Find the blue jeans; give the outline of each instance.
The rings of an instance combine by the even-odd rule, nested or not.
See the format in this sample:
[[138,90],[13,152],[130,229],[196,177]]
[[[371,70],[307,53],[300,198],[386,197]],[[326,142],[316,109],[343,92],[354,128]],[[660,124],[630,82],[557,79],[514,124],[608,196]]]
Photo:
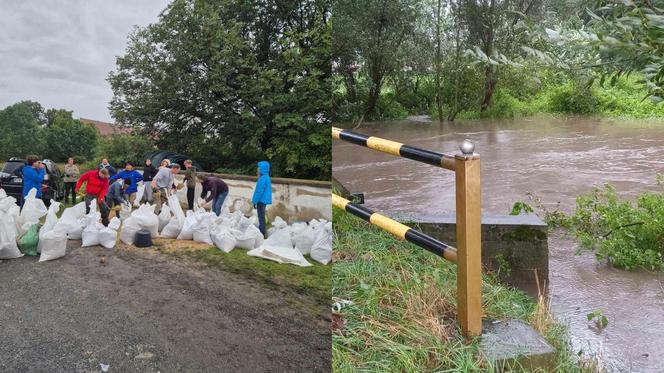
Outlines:
[[214,200],[212,209],[214,213],[218,216],[220,215],[223,204],[228,194],[228,192],[224,193],[222,193],[216,196]]
[[259,203],[255,206],[257,207],[257,212],[259,224],[259,229],[263,235],[264,237],[266,234],[266,228],[265,215],[266,205],[263,203]]

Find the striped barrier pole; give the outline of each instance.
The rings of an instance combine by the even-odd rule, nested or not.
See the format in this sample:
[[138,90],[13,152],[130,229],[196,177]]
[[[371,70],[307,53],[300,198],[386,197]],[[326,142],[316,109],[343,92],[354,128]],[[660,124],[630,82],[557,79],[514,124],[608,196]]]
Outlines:
[[332,138],[359,145],[389,154],[425,163],[454,171],[456,164],[454,156],[435,152],[415,147],[410,146],[397,142],[373,136],[369,136],[335,127],[332,127]]
[[335,194],[332,194],[332,198],[333,206],[337,207],[368,222],[379,227],[395,236],[399,239],[408,241],[437,255],[453,262],[457,262],[457,252],[455,248],[437,240],[421,232],[396,221],[390,218],[375,212],[363,206],[355,204],[346,199]]
[[333,194],[333,205],[374,224],[400,238],[413,242],[426,249],[457,263],[457,311],[462,333],[466,336],[476,336],[481,334],[482,327],[481,274],[481,201],[480,156],[474,153],[474,146],[468,139],[460,146],[461,154],[453,156],[414,147],[397,142],[333,127],[332,132],[333,138],[401,157],[410,159],[455,171],[456,203],[456,226],[457,250],[445,244],[384,216],[363,207],[351,203],[347,200]]

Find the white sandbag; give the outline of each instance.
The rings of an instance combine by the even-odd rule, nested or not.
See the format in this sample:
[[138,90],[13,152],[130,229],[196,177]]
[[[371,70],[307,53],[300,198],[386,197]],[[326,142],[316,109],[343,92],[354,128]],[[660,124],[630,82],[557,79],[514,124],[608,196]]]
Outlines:
[[331,261],[332,257],[332,222],[328,222],[323,226],[316,230],[316,237],[313,244],[311,249],[310,256],[312,259],[317,261],[322,264],[326,265]]
[[193,240],[193,228],[196,223],[196,218],[194,212],[188,209],[186,216],[186,218],[180,232],[177,237],[177,239],[182,240]]
[[233,250],[236,246],[236,242],[235,235],[230,227],[220,225],[216,226],[213,225],[210,232],[210,235],[214,245],[221,250],[226,253],[228,253]]
[[135,237],[137,231],[141,229],[140,225],[135,217],[131,216],[122,222],[120,233],[120,240],[126,244],[133,245]]
[[181,230],[181,225],[177,217],[176,216],[172,216],[169,222],[162,230],[160,234],[161,238],[177,238]]
[[132,212],[132,207],[128,204],[123,203],[120,205],[120,209],[119,216],[121,221],[123,221],[130,217]]
[[159,228],[158,226],[159,231],[162,231],[166,225],[170,222],[171,216],[171,210],[169,206],[167,205],[163,205],[161,211],[158,216],[159,222]]
[[39,223],[40,219],[47,214],[47,209],[44,203],[41,199],[36,198],[36,189],[33,187],[25,198],[23,207],[17,220],[16,225],[19,230],[19,236],[25,233],[24,227],[30,227],[35,224]]
[[180,228],[184,225],[184,222],[186,218],[186,216],[182,208],[178,198],[176,195],[172,195],[168,197],[168,205],[173,215],[178,219]]
[[294,246],[292,242],[291,235],[291,226],[286,226],[285,228],[279,229],[273,232],[273,234],[266,239],[263,245],[266,245],[276,247],[282,247],[293,248]]
[[133,212],[131,216],[140,227],[149,231],[150,231],[151,237],[155,238],[159,236],[159,218],[154,212],[156,205],[142,204],[137,210]]
[[82,231],[82,242],[81,247],[86,247],[99,245],[100,242],[99,237],[99,231],[104,227],[101,223],[97,222],[89,225]]
[[98,235],[100,245],[108,249],[112,248],[116,245],[117,239],[117,231],[120,226],[121,222],[117,217],[110,220],[108,227],[104,227],[99,230]]
[[282,229],[289,225],[284,221],[281,217],[277,216],[272,223],[272,227],[268,229],[267,233],[268,237],[272,235],[275,232],[280,229]]
[[42,245],[39,261],[40,262],[48,261],[64,257],[66,253],[67,239],[67,232],[54,228],[43,234],[40,233],[39,244]]
[[192,237],[194,241],[199,242],[206,243],[210,245],[214,245],[210,236],[210,227],[213,221],[217,216],[213,213],[204,212],[206,211],[199,208],[194,214],[196,221],[192,229]]
[[98,210],[97,199],[92,199],[90,203],[90,208],[88,214],[79,219],[79,221],[84,229],[90,225],[94,225],[100,222],[101,218],[101,214]]
[[253,210],[252,214],[249,218],[249,219],[251,222],[251,224],[257,227],[259,227],[259,221],[258,216],[256,210]]
[[54,228],[58,221],[57,214],[62,204],[51,199],[51,203],[48,209],[45,221],[40,230],[39,235],[40,239],[38,243],[37,252],[40,254],[42,247],[46,243],[41,238]]
[[236,247],[251,250],[258,247],[262,245],[264,240],[262,234],[259,229],[252,224],[246,226],[245,231],[235,231],[236,233],[235,240],[236,238]]
[[297,249],[290,247],[277,247],[264,244],[264,245],[248,252],[247,254],[251,256],[259,257],[281,263],[293,264],[298,266],[307,267],[311,265]]
[[145,185],[143,182],[139,182],[139,183],[137,187],[136,197],[134,201],[134,207],[140,207],[140,201],[142,200],[144,193],[145,189]]
[[24,256],[17,247],[17,235],[18,231],[16,225],[16,220],[19,213],[15,198],[7,195],[4,189],[0,189],[0,259],[12,259]]
[[314,229],[306,223],[299,222],[301,223],[294,223],[291,227],[292,237],[292,241],[296,249],[297,249],[303,254],[307,256],[310,252],[315,239]]
[[66,208],[58,221],[53,228],[58,230],[67,234],[68,239],[76,240],[81,239],[82,231],[84,227],[81,222],[80,219],[85,216],[85,202],[81,202],[70,208]]

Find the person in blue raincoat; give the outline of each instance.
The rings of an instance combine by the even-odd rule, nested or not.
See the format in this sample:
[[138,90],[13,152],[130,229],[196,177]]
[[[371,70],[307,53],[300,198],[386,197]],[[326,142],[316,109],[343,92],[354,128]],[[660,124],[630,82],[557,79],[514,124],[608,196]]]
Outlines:
[[42,186],[45,174],[45,168],[42,162],[34,155],[30,155],[26,157],[27,162],[22,171],[23,179],[23,186],[21,203],[21,207],[25,198],[31,189],[36,189],[36,198],[42,198]]
[[132,206],[136,198],[136,194],[138,190],[138,182],[143,180],[141,173],[135,170],[132,162],[125,162],[125,169],[121,171],[109,178],[109,183],[113,183],[116,179],[130,179],[131,183],[125,190],[125,197],[129,202]]
[[270,163],[267,161],[259,161],[257,170],[258,178],[252,199],[252,202],[257,211],[259,223],[259,228],[263,235],[266,236],[266,227],[265,214],[266,206],[272,203],[272,194],[271,181],[269,173],[270,169]]

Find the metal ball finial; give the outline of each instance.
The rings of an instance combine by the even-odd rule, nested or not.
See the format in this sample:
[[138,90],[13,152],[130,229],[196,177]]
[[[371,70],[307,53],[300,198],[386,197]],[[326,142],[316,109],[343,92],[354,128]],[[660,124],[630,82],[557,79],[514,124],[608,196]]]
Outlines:
[[475,145],[468,139],[465,139],[459,148],[463,155],[470,155],[474,154]]

